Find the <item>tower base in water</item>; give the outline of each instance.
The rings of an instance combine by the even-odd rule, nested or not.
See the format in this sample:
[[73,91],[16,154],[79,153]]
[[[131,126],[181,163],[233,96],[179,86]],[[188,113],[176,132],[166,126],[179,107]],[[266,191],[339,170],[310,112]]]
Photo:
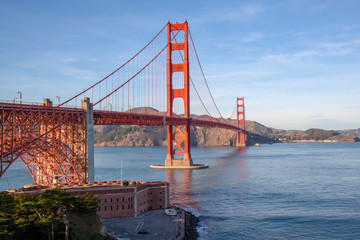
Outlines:
[[166,165],[150,165],[150,168],[155,169],[184,169],[182,170],[188,169],[192,170],[199,169],[209,168],[209,165],[207,164],[194,164],[189,166],[185,166],[177,165],[179,166],[173,165],[172,166]]

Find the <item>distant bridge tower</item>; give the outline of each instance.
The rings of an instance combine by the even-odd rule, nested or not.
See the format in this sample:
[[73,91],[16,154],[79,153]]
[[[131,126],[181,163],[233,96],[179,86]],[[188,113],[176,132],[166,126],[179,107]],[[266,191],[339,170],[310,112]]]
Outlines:
[[237,132],[237,141],[236,145],[240,147],[244,147],[246,146],[245,129],[245,110],[244,99],[243,97],[241,98],[237,98],[237,104],[236,102],[237,108],[237,127],[242,129],[242,130]]
[[[173,116],[173,103],[175,98],[182,98],[184,105],[184,118],[190,118],[190,105],[189,84],[189,80],[188,35],[188,24],[186,20],[184,23],[180,23],[172,24],[168,21],[168,37],[167,58],[167,116]],[[167,155],[165,163],[165,166],[192,166],[193,164],[190,152],[190,124],[189,122],[185,125],[167,125]],[[183,72],[184,86],[180,89],[173,89],[173,72]],[[184,59],[183,63],[178,63],[176,64],[172,63],[172,51],[176,50],[182,50],[184,55]],[[172,37],[171,35],[172,31],[184,31],[184,42],[179,43],[171,42]],[[179,158],[174,157],[179,154]]]

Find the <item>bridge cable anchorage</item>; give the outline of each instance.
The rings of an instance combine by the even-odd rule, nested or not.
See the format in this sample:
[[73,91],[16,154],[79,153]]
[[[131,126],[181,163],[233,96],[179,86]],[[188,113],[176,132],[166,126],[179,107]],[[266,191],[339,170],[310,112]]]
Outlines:
[[[206,107],[201,98],[193,81],[191,76],[189,76],[191,82],[198,97],[198,98],[200,101],[205,110],[209,116],[210,116],[217,121],[218,121],[217,119],[212,116]],[[181,50],[178,50],[180,54],[182,61],[184,61],[183,54],[182,56]],[[174,39],[177,44],[176,38]],[[174,37],[174,33],[172,31],[172,33]]]
[[[101,102],[108,97],[121,88],[128,83],[138,75],[154,61],[168,46],[171,42],[176,36],[180,31],[181,30],[178,30],[174,37],[170,40],[162,50],[149,62],[134,75],[129,79],[122,84],[122,85],[118,87],[114,90],[101,99],[92,105],[95,106]],[[182,27],[185,23],[183,23]]]
[[202,74],[206,85],[212,100],[218,112],[221,117],[221,118],[225,119],[224,118],[220,112],[214,100],[214,99],[210,90],[206,79],[201,65],[200,62],[196,49],[194,44],[190,30],[190,28],[188,29],[189,31],[190,39],[193,46],[196,57]]
[[165,24],[165,25],[148,44],[143,47],[142,49],[126,62],[118,68],[101,80],[91,86],[73,97],[67,100],[59,105],[57,106],[59,107],[67,103],[84,93],[96,86],[105,80],[110,76],[114,74],[114,73],[118,71],[126,65],[136,57],[145,49],[154,41],[167,26],[167,24]]

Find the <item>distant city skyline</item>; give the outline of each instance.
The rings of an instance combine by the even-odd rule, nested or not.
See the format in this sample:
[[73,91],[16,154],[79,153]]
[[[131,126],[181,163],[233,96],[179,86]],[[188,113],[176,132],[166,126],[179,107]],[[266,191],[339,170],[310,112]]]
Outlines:
[[41,102],[43,98],[49,98],[57,103],[58,97],[65,100],[101,79],[130,58],[148,42],[167,22],[182,22],[187,18],[210,89],[224,117],[231,117],[236,97],[245,97],[246,119],[256,121],[267,126],[282,129],[298,129],[305,130],[309,128],[338,129],[360,128],[360,1],[316,1],[312,0],[290,1],[185,1],[178,2],[166,1],[144,1],[86,0],[57,2],[51,1],[26,1],[1,1],[0,6],[0,99],[9,100],[20,97],[18,91],[22,93],[22,101]]

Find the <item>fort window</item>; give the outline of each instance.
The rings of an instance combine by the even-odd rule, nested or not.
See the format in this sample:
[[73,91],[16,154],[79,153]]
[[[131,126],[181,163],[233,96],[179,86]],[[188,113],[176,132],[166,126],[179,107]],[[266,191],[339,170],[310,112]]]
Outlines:
[[105,197],[105,202],[106,204],[107,200]]
[[98,209],[99,213],[101,211],[101,207],[99,205]]
[[98,202],[101,203],[101,199],[99,199]]
[[105,205],[104,209],[105,207],[104,211],[107,211],[107,207]]
[[113,201],[112,197],[111,200],[110,198],[111,202],[113,202],[112,199]]
[[118,211],[119,207],[117,204],[117,209]]
[[124,210],[124,205],[122,205],[122,209]]
[[113,209],[111,205],[110,211],[111,210]]

